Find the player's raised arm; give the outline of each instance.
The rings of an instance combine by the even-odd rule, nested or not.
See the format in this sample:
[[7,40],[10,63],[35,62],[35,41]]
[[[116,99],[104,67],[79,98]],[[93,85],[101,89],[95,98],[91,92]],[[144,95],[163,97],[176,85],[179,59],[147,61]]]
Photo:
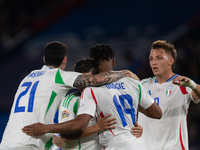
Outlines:
[[187,77],[183,76],[178,76],[178,77],[174,79],[172,83],[183,87],[188,87],[192,89],[192,95],[195,100],[200,99],[200,85],[195,83],[194,81]]
[[129,77],[139,80],[139,79],[135,74],[128,70],[123,70],[121,71],[104,72],[94,75],[83,75],[83,74],[78,76],[75,80],[73,86],[76,87],[82,87],[95,86],[99,86],[112,83],[113,82],[117,81],[117,80],[122,78],[125,77]]

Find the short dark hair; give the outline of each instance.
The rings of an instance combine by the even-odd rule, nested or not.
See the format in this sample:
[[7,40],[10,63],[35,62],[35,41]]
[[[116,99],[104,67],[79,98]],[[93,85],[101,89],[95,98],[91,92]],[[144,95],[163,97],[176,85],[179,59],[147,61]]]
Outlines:
[[77,61],[74,67],[74,69],[76,72],[85,73],[91,72],[93,74],[97,74],[98,73],[98,69],[94,61],[89,59],[79,59],[81,60]]
[[93,47],[91,47],[90,52],[89,58],[95,61],[95,62],[98,66],[100,61],[105,61],[105,60],[109,61],[110,59],[114,59],[115,57],[115,53],[109,44],[97,44]]
[[153,49],[160,49],[160,48],[164,49],[166,53],[171,55],[174,59],[174,64],[171,66],[174,67],[177,57],[177,52],[173,44],[166,42],[168,41],[162,40],[158,40],[154,42],[153,43],[151,47],[151,51]]
[[63,60],[66,55],[67,51],[67,46],[63,43],[56,41],[54,41],[49,43],[45,46],[44,55],[45,61],[45,65],[57,67],[61,65],[59,64],[61,64]]

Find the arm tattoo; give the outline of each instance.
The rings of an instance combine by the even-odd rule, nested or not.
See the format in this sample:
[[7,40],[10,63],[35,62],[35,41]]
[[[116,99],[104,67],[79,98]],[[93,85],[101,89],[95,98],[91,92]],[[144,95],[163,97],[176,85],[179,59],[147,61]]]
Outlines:
[[127,70],[123,70],[123,71],[105,72],[104,72],[94,75],[79,75],[75,80],[73,85],[75,86],[73,87],[80,87],[97,86],[101,86],[107,84],[109,84],[118,80],[119,79],[124,78],[122,77],[126,77],[128,76],[128,72]]

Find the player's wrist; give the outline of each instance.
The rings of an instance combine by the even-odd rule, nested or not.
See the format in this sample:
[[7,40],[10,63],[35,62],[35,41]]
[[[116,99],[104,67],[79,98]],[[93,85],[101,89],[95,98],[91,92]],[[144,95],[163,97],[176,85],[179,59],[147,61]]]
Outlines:
[[196,83],[192,80],[190,80],[189,83],[190,83],[189,86],[192,90],[196,88]]
[[96,132],[100,132],[101,130],[100,126],[99,126],[97,122],[94,126],[94,131]]
[[181,81],[180,82],[184,87],[188,87],[192,89],[192,90],[196,88],[196,84],[192,79],[191,81],[191,78],[189,82]]
[[45,135],[45,133],[54,133],[52,129],[53,129],[52,126],[53,125],[43,125],[42,129]]

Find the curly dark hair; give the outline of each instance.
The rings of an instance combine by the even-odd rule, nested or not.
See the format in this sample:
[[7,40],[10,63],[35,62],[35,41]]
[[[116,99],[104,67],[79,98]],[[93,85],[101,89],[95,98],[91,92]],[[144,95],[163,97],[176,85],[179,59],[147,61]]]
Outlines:
[[89,57],[92,60],[94,60],[98,67],[99,64],[99,61],[103,61],[108,60],[115,58],[115,53],[109,44],[97,44],[93,47],[91,47]]

